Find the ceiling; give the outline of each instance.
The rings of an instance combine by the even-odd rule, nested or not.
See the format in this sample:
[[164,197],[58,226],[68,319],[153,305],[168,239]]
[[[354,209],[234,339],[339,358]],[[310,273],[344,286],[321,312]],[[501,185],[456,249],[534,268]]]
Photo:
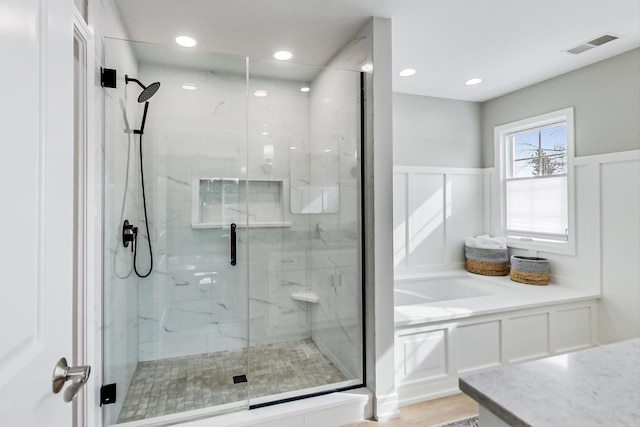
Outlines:
[[[270,58],[276,50],[290,50],[294,56],[292,61],[302,64],[324,65],[358,32],[371,16],[390,18],[392,22],[393,90],[397,92],[472,101],[484,101],[613,56],[640,46],[640,1],[636,0],[443,0],[123,0],[115,0],[131,40],[172,45],[177,35],[188,35],[198,39],[198,49],[244,55],[256,58]],[[617,35],[619,39],[577,55],[562,52],[606,33]],[[399,77],[398,71],[412,67],[418,71],[413,77]],[[463,82],[472,77],[482,77],[483,83],[467,87]]]

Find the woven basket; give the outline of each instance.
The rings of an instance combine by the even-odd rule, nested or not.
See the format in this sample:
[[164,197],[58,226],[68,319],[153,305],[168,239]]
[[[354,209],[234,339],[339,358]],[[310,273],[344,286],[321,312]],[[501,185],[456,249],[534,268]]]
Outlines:
[[509,274],[508,253],[507,249],[496,249],[474,248],[465,246],[466,270],[472,273],[489,276],[505,276]]
[[511,266],[510,277],[512,281],[526,284],[542,286],[549,284],[549,261],[543,258],[518,256],[511,256]]
[[469,272],[489,276],[504,276],[508,275],[510,270],[509,266],[507,262],[486,262],[467,259],[466,262],[466,270]]

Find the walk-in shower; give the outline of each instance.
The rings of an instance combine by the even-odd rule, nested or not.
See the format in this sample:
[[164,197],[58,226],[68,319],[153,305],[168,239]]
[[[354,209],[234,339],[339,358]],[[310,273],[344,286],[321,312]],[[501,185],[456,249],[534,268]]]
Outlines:
[[[362,182],[361,77],[359,72],[306,66],[111,39],[105,39],[105,66],[118,70],[118,87],[105,89],[103,343],[104,426],[152,418],[159,423],[257,407],[307,396],[363,386],[364,380]],[[147,232],[138,238],[148,241],[133,253],[123,243],[124,222]]]

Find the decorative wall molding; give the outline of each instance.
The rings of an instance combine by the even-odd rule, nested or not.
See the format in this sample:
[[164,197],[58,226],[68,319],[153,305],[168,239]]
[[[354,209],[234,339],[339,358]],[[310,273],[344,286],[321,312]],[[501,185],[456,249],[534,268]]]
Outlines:
[[611,153],[596,155],[577,157],[574,160],[574,166],[595,164],[612,163],[637,160],[640,160],[640,150],[630,150],[632,151],[627,151]]
[[597,305],[595,300],[554,304],[528,309],[523,309],[437,322],[426,322],[422,324],[397,328],[395,333],[396,384],[401,406],[437,398],[459,392],[458,385],[459,376],[483,371],[496,367],[587,348],[596,345]]
[[486,189],[484,170],[479,168],[455,168],[408,166],[394,166],[394,262],[396,278],[418,274],[423,274],[464,268],[464,237],[480,234],[485,227],[484,196]]
[[[627,283],[637,282],[637,269],[632,269],[632,262],[614,267],[622,258],[637,259],[640,255],[637,244],[638,227],[636,210],[640,193],[635,175],[640,167],[640,150],[628,151],[578,157],[574,158],[577,247],[575,256],[549,253],[542,250],[522,253],[527,255],[547,257],[552,262],[552,281],[589,291],[597,291],[603,296],[598,307],[605,314],[598,319],[598,343],[609,343],[636,336],[640,333],[637,313],[640,309],[639,301],[632,292],[638,292],[636,288],[629,288]],[[498,204],[496,193],[492,191],[497,179],[494,168],[486,168],[484,207],[486,230],[494,233],[497,219],[493,214]],[[619,237],[613,242],[612,235]],[[621,231],[622,226],[627,232]]]

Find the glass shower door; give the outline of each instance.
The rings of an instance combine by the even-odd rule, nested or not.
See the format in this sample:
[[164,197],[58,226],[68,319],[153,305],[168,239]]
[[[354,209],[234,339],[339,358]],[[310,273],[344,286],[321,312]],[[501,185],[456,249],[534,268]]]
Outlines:
[[250,59],[248,69],[248,129],[249,259],[250,344],[248,377],[250,406],[254,407],[320,393],[357,387],[363,384],[362,261],[361,183],[360,76],[357,72],[274,61]]
[[[116,384],[104,389],[111,398],[103,404],[104,425],[154,418],[160,423],[247,408],[248,308],[248,277],[246,164],[246,58],[194,52],[184,49],[111,39],[105,39],[105,67],[117,70],[117,88],[105,88],[104,195],[103,361],[104,385]],[[136,251],[122,243],[122,223],[126,219],[138,229]],[[160,88],[146,104],[137,102],[140,92],[153,82],[160,82]],[[140,273],[151,273],[146,277],[138,277],[133,268],[134,263]],[[125,75],[141,82],[125,82]],[[146,124],[140,133],[146,108]]]

